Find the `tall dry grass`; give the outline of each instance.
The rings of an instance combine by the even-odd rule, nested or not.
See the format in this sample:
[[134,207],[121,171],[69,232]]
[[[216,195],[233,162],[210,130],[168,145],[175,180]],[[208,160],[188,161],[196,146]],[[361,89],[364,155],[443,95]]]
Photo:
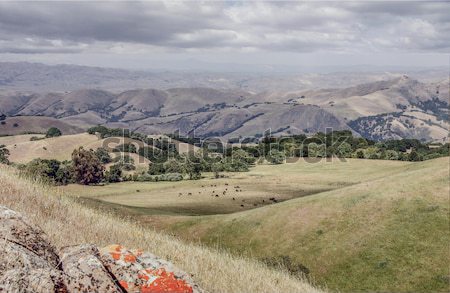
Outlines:
[[31,179],[20,178],[16,170],[11,167],[0,165],[0,204],[22,213],[28,217],[31,222],[41,227],[47,234],[52,242],[58,247],[83,243],[93,243],[100,246],[117,243],[130,247],[144,249],[172,262],[182,269],[192,274],[201,287],[211,292],[271,292],[323,292],[304,281],[291,276],[287,273],[280,270],[271,269],[258,262],[233,256],[227,253],[198,245],[186,244],[174,238],[140,226],[127,220],[86,208],[66,197],[59,191]]

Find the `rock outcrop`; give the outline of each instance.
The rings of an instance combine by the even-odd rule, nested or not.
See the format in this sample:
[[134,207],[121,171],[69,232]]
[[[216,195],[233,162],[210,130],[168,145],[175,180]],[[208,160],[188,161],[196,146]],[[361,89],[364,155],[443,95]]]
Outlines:
[[98,249],[95,245],[87,244],[65,247],[59,251],[54,247],[40,228],[34,227],[20,214],[0,205],[0,292],[109,292],[113,293],[136,292],[169,292],[180,293],[185,292],[200,293],[205,292],[195,284],[188,274],[176,268],[172,264],[153,255],[139,250],[130,250],[120,245],[112,245]]

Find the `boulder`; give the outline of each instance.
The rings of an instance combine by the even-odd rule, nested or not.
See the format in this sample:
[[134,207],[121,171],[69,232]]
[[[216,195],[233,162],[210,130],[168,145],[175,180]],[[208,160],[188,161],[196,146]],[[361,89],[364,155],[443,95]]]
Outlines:
[[120,245],[111,245],[100,249],[102,261],[117,279],[122,287],[129,292],[154,292],[199,293],[204,292],[193,281],[188,274],[178,269],[171,264],[151,254],[138,250],[130,250]]
[[71,292],[94,292],[117,293],[124,292],[116,283],[116,281],[106,269],[99,257],[99,251],[94,245],[84,244],[85,245],[72,246],[63,248],[61,252],[61,260],[62,266],[65,276],[65,281],[67,289]]
[[0,292],[66,292],[62,272],[58,269],[59,258],[54,247],[48,241],[43,231],[38,228],[31,226],[23,216],[5,207],[0,206]]
[[30,224],[28,220],[20,214],[0,205],[0,292],[31,292],[36,293],[45,292],[60,293],[81,292],[122,293],[126,292],[157,293],[165,292],[182,293],[201,293],[205,292],[187,274],[166,261],[158,258],[154,255],[138,250],[130,250],[120,245],[110,245],[99,250],[95,245],[86,244],[64,247],[58,252],[49,241],[41,229]]

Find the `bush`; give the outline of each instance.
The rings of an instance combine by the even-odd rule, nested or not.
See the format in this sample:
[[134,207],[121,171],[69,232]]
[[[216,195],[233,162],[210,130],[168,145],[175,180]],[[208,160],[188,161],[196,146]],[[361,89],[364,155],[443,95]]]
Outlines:
[[34,136],[30,138],[30,141],[35,141],[42,140],[46,137],[40,137]]
[[149,166],[148,174],[153,175],[159,175],[164,173],[165,172],[164,167],[162,163],[150,163]]
[[135,181],[142,182],[153,181],[153,177],[151,175],[144,173],[142,174],[140,174],[136,176],[133,176],[133,178]]
[[57,137],[62,135],[62,133],[59,129],[55,127],[52,127],[47,130],[45,138],[46,137],[48,138],[53,137]]
[[154,181],[179,181],[183,180],[183,175],[179,173],[166,173],[168,174],[164,174],[156,176],[158,179]]
[[79,148],[73,151],[72,156],[72,160],[74,176],[75,181],[81,184],[85,185],[98,183],[102,181],[104,177],[103,171],[105,170],[103,166],[98,158],[92,150],[86,150],[82,147]]
[[120,182],[122,179],[122,170],[121,166],[116,164],[117,165],[112,165],[109,170],[105,174],[105,179],[106,181],[111,183],[116,182]]
[[111,162],[112,160],[110,155],[108,151],[104,148],[100,147],[95,152],[95,154],[102,164],[106,164]]
[[10,154],[9,150],[7,149],[5,145],[0,145],[0,163],[3,164],[9,164],[9,160],[8,158]]
[[280,164],[284,163],[285,157],[285,153],[275,149],[272,149],[266,157],[267,161],[273,164]]

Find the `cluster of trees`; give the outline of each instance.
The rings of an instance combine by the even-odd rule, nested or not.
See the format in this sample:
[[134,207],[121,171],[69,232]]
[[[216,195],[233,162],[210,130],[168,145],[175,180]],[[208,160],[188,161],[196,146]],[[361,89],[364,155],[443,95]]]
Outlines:
[[305,135],[297,135],[286,137],[264,137],[258,145],[248,146],[243,145],[242,148],[256,157],[265,157],[270,163],[274,153],[281,158],[283,154],[287,157],[304,157],[323,158],[335,156],[345,158],[381,159],[392,160],[417,161],[425,160],[449,155],[449,143],[443,144],[433,145],[433,147],[416,139],[412,139],[390,140],[377,142],[360,137],[354,137],[351,131],[334,131],[326,134],[318,133],[309,137]]
[[87,184],[96,184],[104,181],[104,167],[93,150],[86,150],[81,147],[73,151],[71,161],[60,161],[53,159],[35,159],[27,164],[22,165],[18,165],[18,168],[26,175],[41,179],[49,183],[59,185],[63,185],[71,183]]
[[220,177],[220,172],[244,172],[249,170],[249,167],[255,163],[257,159],[245,151],[239,148],[232,148],[227,156],[211,153],[204,149],[200,150],[195,153],[189,153],[170,158],[164,162],[158,162],[150,164],[148,173],[151,175],[172,174],[177,173],[183,175],[188,175],[189,179],[196,179],[200,178],[202,172],[213,172],[217,178]]

